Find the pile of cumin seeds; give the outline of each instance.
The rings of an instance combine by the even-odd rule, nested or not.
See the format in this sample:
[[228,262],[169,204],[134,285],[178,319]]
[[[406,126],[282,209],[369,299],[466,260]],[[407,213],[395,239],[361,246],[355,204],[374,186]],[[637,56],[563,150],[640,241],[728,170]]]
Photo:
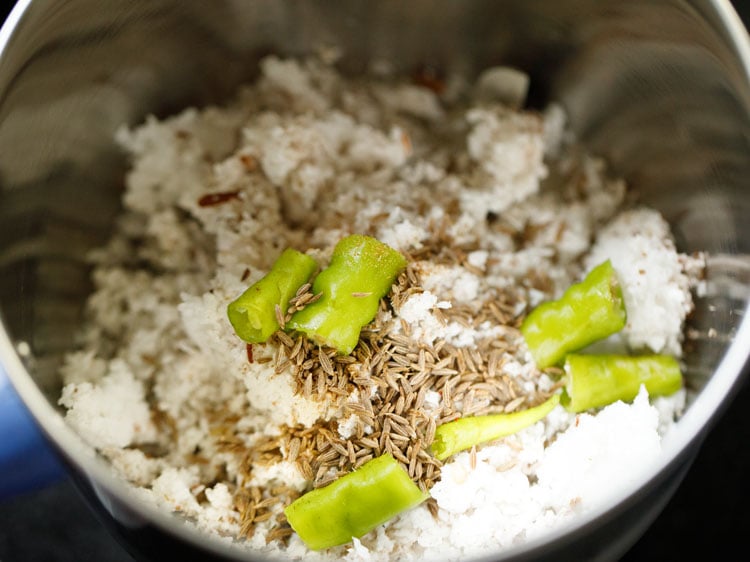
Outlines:
[[[511,297],[494,299],[480,307],[478,314],[463,305],[443,311],[446,321],[457,321],[474,329],[487,321],[504,327],[510,335],[506,338],[486,339],[469,348],[455,347],[442,340],[430,345],[414,341],[409,335],[407,325],[389,319],[408,295],[423,291],[416,262],[410,261],[393,286],[389,299],[383,299],[376,319],[362,330],[359,343],[350,356],[340,356],[334,349],[318,346],[303,336],[279,331],[273,336],[277,349],[273,364],[279,374],[289,369],[294,377],[296,391],[306,397],[341,404],[347,429],[341,432],[336,421],[308,428],[323,437],[300,444],[293,435],[283,449],[317,488],[388,451],[401,463],[415,482],[426,491],[439,477],[440,464],[429,452],[437,426],[465,415],[508,412],[542,402],[548,396],[540,394],[525,394],[515,380],[503,372],[503,365],[517,350],[518,330],[522,317],[512,314],[517,308]],[[292,299],[290,310],[300,310],[311,298],[308,284]],[[427,401],[428,393],[438,393],[442,399],[438,403]]]
[[[321,488],[383,453],[390,453],[422,490],[427,491],[439,480],[442,463],[431,455],[430,448],[438,426],[464,416],[509,412],[536,405],[549,397],[547,393],[525,393],[515,379],[504,372],[504,364],[518,352],[519,330],[524,314],[518,314],[520,293],[494,294],[477,308],[461,305],[439,311],[441,321],[458,323],[467,328],[477,329],[480,325],[502,326],[506,337],[480,339],[473,347],[457,347],[441,339],[430,345],[411,338],[408,324],[398,319],[397,310],[410,295],[425,292],[421,283],[419,261],[440,255],[437,261],[449,265],[466,265],[466,253],[436,244],[419,253],[419,260],[407,255],[408,265],[393,285],[388,298],[381,299],[379,311],[374,321],[362,329],[359,343],[350,355],[340,356],[334,349],[312,343],[305,335],[284,332],[283,328],[294,313],[322,296],[311,292],[312,284],[303,285],[291,300],[286,314],[276,311],[281,328],[269,342],[277,348],[272,361],[276,374],[291,373],[297,393],[314,400],[326,400],[341,406],[342,414],[338,420],[319,421],[311,426],[283,427],[281,435],[264,439],[246,459],[249,473],[253,462],[270,463],[282,461],[293,462],[312,488]],[[288,535],[288,525],[281,516],[268,534],[283,541]],[[249,532],[258,521],[243,517],[243,528]],[[299,495],[285,493],[282,503],[286,505]],[[428,506],[435,515],[437,506],[432,502]],[[472,273],[482,274],[476,267]]]

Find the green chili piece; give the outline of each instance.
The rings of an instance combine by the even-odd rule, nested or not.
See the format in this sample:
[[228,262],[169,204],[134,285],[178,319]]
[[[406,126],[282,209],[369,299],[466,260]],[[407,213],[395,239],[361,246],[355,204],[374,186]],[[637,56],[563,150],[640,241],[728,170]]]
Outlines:
[[566,357],[564,368],[567,379],[561,403],[571,412],[579,412],[608,405],[618,400],[630,402],[636,397],[643,383],[651,396],[669,395],[682,388],[682,376],[678,361],[673,357],[665,355],[628,356],[622,355],[583,355],[571,354]]
[[354,537],[358,538],[402,512],[414,507],[429,497],[410,478],[408,474],[390,454],[385,454],[366,463],[356,470],[336,480],[327,486],[310,491],[293,502],[285,510],[287,521],[309,548],[317,550],[347,543]]
[[597,340],[605,338],[623,328],[626,321],[626,312],[620,286],[611,262],[607,260],[593,269],[583,281],[569,287],[560,299],[541,304],[528,315],[522,324],[521,331],[538,368],[545,368],[561,361],[567,353],[578,350]]
[[486,415],[462,418],[442,425],[437,428],[431,450],[434,456],[439,460],[443,460],[454,454],[480,444],[513,434],[541,420],[559,404],[560,400],[559,394],[555,394],[540,405],[521,411],[505,414]]
[[373,320],[377,312],[380,299],[387,294],[394,280],[407,264],[402,254],[372,237],[361,235],[350,235],[339,242],[334,249],[330,265],[317,276],[313,285],[313,293],[322,293],[322,298],[294,314],[287,327],[304,333],[315,342],[333,347],[341,354],[350,354],[358,342],[361,328]]
[[238,336],[243,340],[250,343],[263,343],[279,328],[276,312],[276,305],[280,307],[282,313],[286,312],[289,301],[300,287],[306,282],[317,268],[317,264],[312,257],[288,247],[280,256],[273,265],[269,273],[252,285],[226,308],[229,320]]

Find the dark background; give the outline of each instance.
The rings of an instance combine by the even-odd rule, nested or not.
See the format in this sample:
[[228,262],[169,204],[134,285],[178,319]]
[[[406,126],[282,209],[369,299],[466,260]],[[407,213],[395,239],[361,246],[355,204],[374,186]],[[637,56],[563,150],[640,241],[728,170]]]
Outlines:
[[[750,427],[750,377],[745,377],[746,381],[738,391],[733,401],[708,436],[697,458],[682,484],[663,512],[638,543],[619,562],[690,560],[733,560],[748,559],[748,540],[750,533]],[[132,562],[130,556],[111,538],[70,482],[66,480],[43,490],[29,493],[0,504],[0,562]],[[750,24],[750,1],[736,0],[733,3],[746,24]],[[0,20],[4,20],[10,8],[0,7]]]

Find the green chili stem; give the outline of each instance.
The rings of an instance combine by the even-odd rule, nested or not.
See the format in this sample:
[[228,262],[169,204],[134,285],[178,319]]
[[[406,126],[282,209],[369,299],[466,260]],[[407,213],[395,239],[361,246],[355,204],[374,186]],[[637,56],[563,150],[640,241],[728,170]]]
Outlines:
[[315,342],[333,347],[341,354],[350,354],[358,342],[361,328],[373,320],[377,312],[380,299],[387,294],[395,278],[406,267],[406,260],[399,252],[371,237],[360,235],[351,235],[341,240],[334,249],[330,265],[316,277],[313,286],[314,294],[323,293],[321,298],[293,315],[287,327],[304,333]]
[[267,275],[251,286],[226,308],[229,320],[238,336],[245,341],[251,343],[263,343],[280,327],[277,319],[276,306],[280,308],[282,314],[286,312],[289,301],[300,287],[306,282],[317,268],[317,264],[312,257],[290,248],[284,251],[276,261]]
[[669,395],[682,388],[682,376],[678,362],[674,357],[663,355],[627,356],[623,355],[580,355],[572,354],[567,356],[564,367],[567,379],[562,401],[563,405],[571,412],[579,412],[608,405],[618,400],[633,401],[643,383],[651,396]]
[[560,396],[556,393],[540,405],[521,411],[505,414],[486,415],[462,418],[442,425],[437,428],[431,448],[433,454],[439,460],[443,460],[454,454],[480,444],[495,440],[517,432],[541,420],[559,404]]
[[523,322],[521,330],[530,351],[538,367],[545,368],[561,361],[567,353],[578,350],[597,340],[605,338],[623,328],[626,321],[626,314],[620,286],[611,263],[607,260],[592,270],[582,282],[573,285],[557,300],[541,304],[530,313]]
[[311,491],[297,499],[285,509],[287,521],[309,548],[317,550],[347,543],[354,537],[358,538],[402,512],[414,507],[429,497],[409,477],[407,473],[390,454],[385,454],[366,463],[356,470],[336,480],[327,486]]

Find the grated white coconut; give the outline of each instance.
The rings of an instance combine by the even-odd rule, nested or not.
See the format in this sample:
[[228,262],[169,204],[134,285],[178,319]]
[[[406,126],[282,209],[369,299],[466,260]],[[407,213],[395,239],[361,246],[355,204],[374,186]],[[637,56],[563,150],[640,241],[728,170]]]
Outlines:
[[[305,248],[323,264],[341,236],[354,232],[370,233],[403,252],[417,252],[441,223],[456,244],[469,247],[464,266],[419,262],[426,291],[408,296],[394,312],[416,339],[429,345],[439,339],[470,349],[479,339],[508,337],[501,327],[469,328],[456,322],[442,323],[435,312],[457,306],[477,307],[477,298],[499,288],[516,287],[525,300],[516,312],[558,295],[597,263],[610,258],[621,280],[629,317],[624,337],[630,347],[680,355],[683,323],[692,306],[690,290],[701,267],[675,250],[666,221],[653,209],[623,211],[625,182],[608,177],[604,163],[575,146],[561,107],[553,104],[542,114],[511,109],[503,101],[520,106],[526,82],[506,69],[485,73],[477,99],[467,105],[452,104],[429,89],[392,79],[348,80],[320,60],[284,60],[270,56],[261,63],[261,77],[225,108],[188,109],[162,122],[150,116],[140,127],[122,129],[116,137],[133,160],[124,197],[126,211],[110,244],[93,254],[95,290],[88,303],[89,323],[81,335],[81,349],[66,357],[60,402],[72,427],[135,487],[140,498],[189,517],[201,530],[224,537],[238,534],[241,521],[231,493],[238,485],[269,486],[284,484],[303,491],[308,483],[293,462],[255,467],[251,482],[239,482],[239,460],[217,444],[208,415],[213,411],[234,419],[233,437],[248,445],[279,433],[282,425],[303,425],[340,416],[339,435],[349,437],[355,428],[337,404],[325,404],[297,395],[288,369],[277,374],[272,366],[273,345],[255,346],[253,362],[226,319],[226,304],[264,274],[285,246]],[[632,404],[614,403],[595,414],[570,415],[559,406],[545,420],[510,437],[449,459],[431,493],[438,506],[437,518],[421,505],[346,546],[321,553],[310,553],[296,535],[285,545],[264,541],[271,523],[258,524],[254,535],[241,543],[254,550],[293,557],[369,560],[461,559],[501,549],[538,535],[601,503],[657,461],[662,441],[684,408],[684,392],[652,402],[643,389]],[[546,375],[534,379],[530,355],[523,351],[503,357],[502,370],[527,390],[549,391],[554,382]],[[199,205],[202,195],[230,194],[230,204]],[[436,408],[443,397],[432,391],[425,396],[425,409]],[[158,458],[137,449],[145,443],[162,450]]]

